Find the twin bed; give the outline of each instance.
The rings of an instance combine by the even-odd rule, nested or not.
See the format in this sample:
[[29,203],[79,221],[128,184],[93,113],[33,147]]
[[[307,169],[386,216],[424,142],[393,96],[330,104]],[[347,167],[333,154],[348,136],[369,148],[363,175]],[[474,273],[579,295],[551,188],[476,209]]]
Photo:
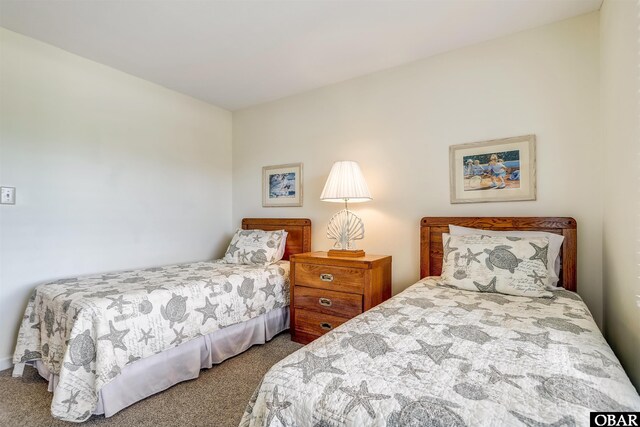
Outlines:
[[[240,426],[493,426],[497,425],[552,426],[589,425],[589,411],[640,411],[640,398],[599,330],[585,305],[576,293],[576,222],[570,218],[424,218],[421,223],[421,280],[387,301],[344,324],[276,364],[266,375],[247,406]],[[561,253],[560,288],[549,297],[512,296],[499,293],[464,290],[445,285],[439,278],[443,263],[443,233],[449,232],[449,224],[488,230],[543,231],[563,235],[565,239]]]
[[[459,426],[493,425],[560,426],[589,425],[589,411],[640,411],[640,398],[576,291],[576,223],[572,218],[424,218],[421,223],[420,281],[376,307],[351,320],[277,363],[264,377],[245,410],[240,426],[415,426],[436,425]],[[83,421],[96,412],[108,415],[180,381],[196,377],[200,368],[208,367],[268,339],[288,327],[288,255],[310,250],[310,222],[306,220],[244,220],[243,229],[288,230],[284,261],[260,267],[207,262],[65,280],[38,287],[29,304],[20,333],[15,359],[17,375],[24,363],[34,364],[49,383],[53,392],[52,415],[65,420]],[[548,297],[506,295],[484,285],[474,291],[455,288],[440,281],[443,262],[443,233],[449,233],[449,224],[495,231],[542,231],[565,236],[560,255],[560,287]],[[477,260],[468,256],[467,265]]]
[[43,377],[49,380],[49,390],[53,392],[51,411],[54,417],[69,421],[82,422],[94,414],[109,416],[134,403],[180,382],[197,377],[201,368],[208,368],[242,352],[254,344],[263,343],[289,327],[289,255],[310,251],[311,223],[308,219],[243,219],[242,230],[285,230],[288,234],[282,260],[269,265],[229,264],[221,260],[177,265],[59,280],[36,288],[29,302],[20,330],[14,358],[14,376],[20,376],[25,363],[35,366]]

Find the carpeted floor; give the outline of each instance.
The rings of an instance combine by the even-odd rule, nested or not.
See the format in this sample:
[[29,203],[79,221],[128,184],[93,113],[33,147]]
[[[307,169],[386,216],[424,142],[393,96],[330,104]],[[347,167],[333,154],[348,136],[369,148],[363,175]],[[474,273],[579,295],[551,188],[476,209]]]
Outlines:
[[[237,427],[246,405],[255,389],[266,372],[274,364],[302,346],[292,342],[288,333],[283,333],[264,345],[255,346],[244,353],[215,366],[208,370],[202,370],[199,378],[179,384],[163,392],[150,397],[127,408],[112,417],[95,416],[81,426],[109,425],[121,427],[166,426],[186,426]],[[23,426],[35,427],[44,426],[70,426],[74,424],[53,419],[50,414],[51,394],[47,390],[47,382],[39,376],[35,369],[27,367],[23,378],[11,378],[11,370],[0,371],[0,426],[18,427]]]

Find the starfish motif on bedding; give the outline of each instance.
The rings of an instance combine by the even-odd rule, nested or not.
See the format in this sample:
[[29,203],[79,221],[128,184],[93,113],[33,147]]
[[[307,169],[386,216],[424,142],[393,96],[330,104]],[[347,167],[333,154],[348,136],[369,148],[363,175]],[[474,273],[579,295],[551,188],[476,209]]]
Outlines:
[[421,379],[418,374],[418,372],[428,372],[426,371],[418,368],[414,368],[411,362],[408,362],[407,366],[403,367],[398,365],[393,365],[397,367],[401,369],[401,370],[398,375],[400,376],[411,375],[418,379]]
[[533,279],[534,283],[535,284],[539,283],[541,286],[545,286],[545,283],[543,279],[545,279],[548,277],[544,275],[540,275],[534,270],[532,270],[532,274],[526,276]]
[[99,291],[86,295],[86,297],[93,298],[104,298],[111,295],[118,294],[119,292],[118,290],[114,289],[106,289],[108,290]]
[[253,307],[253,302],[250,304],[246,304],[246,309],[244,315],[245,316],[249,316],[247,317],[252,318],[253,314],[256,310]]
[[127,346],[123,343],[123,338],[129,333],[130,329],[118,330],[115,328],[112,321],[109,322],[110,333],[97,338],[100,340],[107,340],[111,342],[114,349],[117,348],[127,351]]
[[143,335],[138,341],[138,342],[142,342],[144,340],[145,345],[149,344],[148,343],[148,340],[151,339],[156,338],[154,337],[156,336],[152,335],[152,327],[151,329],[150,327],[148,332],[146,332],[142,329],[140,329],[140,330]]
[[176,336],[169,344],[173,344],[178,345],[182,343],[184,339],[189,337],[187,335],[183,334],[184,329],[184,325],[179,332],[174,328],[173,327],[173,331]]
[[275,386],[272,394],[273,398],[271,402],[267,401],[266,405],[269,410],[265,425],[270,426],[272,421],[275,416],[278,420],[283,426],[287,425],[282,415],[281,411],[287,408],[291,405],[291,402],[283,400],[281,403],[278,396],[278,386]]
[[544,264],[545,268],[549,268],[547,267],[548,257],[548,253],[549,245],[547,244],[546,246],[542,247],[538,246],[535,244],[531,242],[528,243],[534,248],[535,252],[535,254],[528,259],[531,260],[539,260]]
[[521,375],[507,374],[500,371],[493,365],[489,365],[490,370],[482,370],[481,372],[489,377],[489,383],[492,384],[503,382],[508,384],[521,390],[521,386],[512,380],[513,379],[523,378],[523,376]]
[[478,302],[471,304],[462,303],[458,301],[455,301],[456,305],[455,308],[459,308],[469,312],[477,310],[486,310],[485,308],[481,308],[478,306],[482,303]]
[[449,311],[444,312],[444,317],[450,317],[459,318],[464,316],[464,314],[462,313],[457,313],[453,311],[449,310]]
[[451,244],[451,237],[449,237],[446,243],[443,248],[443,258],[445,262],[448,260],[448,255],[452,252],[460,248],[455,247],[451,247],[450,242]]
[[78,404],[77,400],[75,399],[79,396],[80,390],[79,390],[74,393],[71,390],[69,398],[62,401],[61,403],[67,405],[67,412],[70,412],[72,405]]
[[533,334],[517,331],[513,331],[521,336],[517,338],[511,338],[511,340],[516,341],[528,342],[533,344],[539,347],[544,349],[548,348],[548,344],[563,344],[562,342],[553,340],[549,338],[549,331],[538,334]]
[[106,307],[108,308],[106,309],[116,308],[117,312],[118,311],[121,315],[123,311],[123,305],[129,305],[132,303],[129,301],[125,301],[123,295],[121,295],[116,298],[106,297],[111,301],[112,301],[110,305]]
[[467,360],[460,356],[453,354],[449,351],[453,344],[454,343],[448,343],[440,345],[431,345],[421,340],[415,340],[420,346],[422,348],[415,350],[409,352],[409,353],[428,356],[434,363],[440,365],[443,360],[448,359],[456,359]]
[[132,355],[129,355],[128,361],[124,364],[127,365],[129,365],[141,359],[141,357]]
[[210,278],[206,283],[204,287],[207,288],[208,288],[213,292],[211,293],[215,293],[215,288],[218,284],[212,280]]
[[267,280],[267,284],[262,288],[258,289],[261,291],[265,293],[265,301],[271,295],[275,298],[276,296],[274,290],[276,286],[276,285]]
[[229,254],[234,257],[235,251],[236,253],[239,249],[235,242],[233,243],[231,243],[227,250],[227,254]]
[[492,280],[487,284],[483,286],[480,282],[473,281],[473,283],[480,292],[493,292],[493,293],[497,292],[496,289],[497,276],[494,276]]
[[508,351],[516,353],[515,356],[518,359],[522,357],[523,356],[529,357],[530,359],[535,360],[531,353],[524,351],[521,347],[517,347],[514,351],[514,349],[505,349]]
[[72,289],[67,289],[63,292],[55,296],[53,299],[56,299],[62,296],[67,297],[69,297],[77,293],[84,292],[87,290],[83,289],[78,289],[70,288]]
[[414,326],[416,327],[420,327],[422,326],[426,327],[430,329],[434,329],[434,325],[430,323],[425,319],[427,318],[420,318],[420,320],[416,322],[415,322]]
[[58,332],[60,332],[61,337],[62,336],[64,331],[64,329],[62,325],[62,322],[58,320],[56,320],[56,327],[54,331],[54,334]]
[[514,316],[511,315],[507,313],[503,313],[505,314],[497,315],[495,316],[500,317],[502,317],[504,322],[513,320],[515,321],[522,322],[521,318],[522,319],[526,319],[524,317]]
[[307,384],[315,375],[322,373],[328,373],[344,375],[346,373],[340,369],[333,367],[332,364],[335,360],[341,358],[342,354],[329,355],[325,357],[316,355],[309,351],[305,351],[304,359],[296,363],[289,364],[282,366],[285,368],[290,367],[302,369],[303,379],[303,383]]
[[212,319],[217,320],[217,316],[215,312],[219,305],[220,304],[211,304],[211,303],[208,297],[205,297],[205,306],[200,308],[196,308],[195,310],[203,315],[202,326],[206,323],[208,319]]
[[360,384],[358,388],[354,387],[340,387],[339,390],[347,394],[353,398],[345,407],[343,413],[346,417],[352,410],[358,406],[362,406],[366,411],[370,418],[375,418],[375,411],[370,402],[372,400],[382,400],[392,397],[388,395],[369,393],[367,383],[364,379]]
[[478,259],[477,257],[482,254],[483,254],[483,252],[473,253],[473,251],[469,248],[467,248],[467,253],[466,255],[462,255],[461,258],[465,258],[466,260],[466,265],[468,266],[474,261],[480,264],[481,263]]
[[168,290],[160,284],[155,285],[149,284],[150,285],[145,285],[144,288],[148,294],[150,294],[155,291],[158,290]]

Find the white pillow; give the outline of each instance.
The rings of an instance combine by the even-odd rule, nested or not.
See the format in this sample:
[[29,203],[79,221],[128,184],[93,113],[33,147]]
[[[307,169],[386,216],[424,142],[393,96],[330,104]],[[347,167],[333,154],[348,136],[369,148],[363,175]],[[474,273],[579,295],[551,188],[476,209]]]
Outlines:
[[260,265],[268,265],[281,260],[284,253],[284,241],[287,233],[283,230],[271,231],[267,231],[255,229],[251,230],[246,230],[238,229],[233,236],[228,248],[223,259],[226,263],[237,264]]
[[549,279],[545,265],[546,257],[545,251],[549,245],[549,240],[545,237],[528,238],[512,236],[491,236],[476,234],[456,236],[443,233],[443,266],[441,279],[444,283],[457,288],[482,292],[496,292],[511,295],[535,297],[548,297],[553,294],[548,290]]
[[546,262],[547,273],[550,279],[550,287],[555,288],[559,280],[560,268],[560,252],[564,236],[553,233],[533,231],[505,231],[487,230],[464,227],[453,225],[449,225],[450,235],[457,235],[480,234],[490,236],[507,236],[522,237],[526,238],[531,237],[546,237],[549,241],[549,246],[547,254],[547,264]]

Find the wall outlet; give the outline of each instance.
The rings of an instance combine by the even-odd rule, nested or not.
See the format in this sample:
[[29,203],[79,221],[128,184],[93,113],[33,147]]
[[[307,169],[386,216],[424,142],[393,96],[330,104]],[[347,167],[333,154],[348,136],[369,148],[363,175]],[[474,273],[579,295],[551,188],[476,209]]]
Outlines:
[[0,204],[15,204],[16,190],[14,187],[0,187]]

